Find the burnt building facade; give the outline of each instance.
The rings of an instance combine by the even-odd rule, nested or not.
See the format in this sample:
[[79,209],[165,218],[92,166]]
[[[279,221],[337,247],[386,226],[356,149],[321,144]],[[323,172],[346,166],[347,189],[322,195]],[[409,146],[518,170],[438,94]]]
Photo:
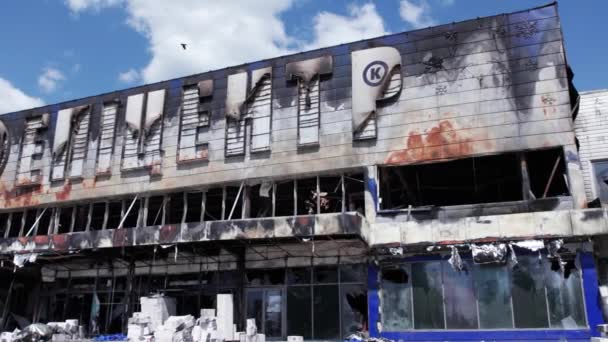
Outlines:
[[21,318],[41,322],[76,318],[89,323],[93,299],[99,299],[100,313],[96,323],[102,332],[123,332],[130,313],[138,311],[138,297],[159,292],[177,299],[177,314],[197,314],[200,308],[212,307],[217,293],[234,294],[236,323],[242,330],[246,318],[256,318],[258,330],[273,340],[296,334],[315,340],[339,339],[355,331],[368,331],[373,336],[412,340],[559,340],[588,340],[602,320],[592,238],[608,231],[603,209],[589,209],[573,124],[578,110],[578,96],[567,64],[557,6],[553,5],[413,31],[272,59],[0,116],[0,253],[2,257],[2,329],[14,327]]

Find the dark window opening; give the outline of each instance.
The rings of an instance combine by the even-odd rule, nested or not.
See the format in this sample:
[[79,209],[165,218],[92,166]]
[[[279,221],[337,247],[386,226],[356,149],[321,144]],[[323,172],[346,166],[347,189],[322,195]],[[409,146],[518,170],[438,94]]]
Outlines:
[[595,176],[595,182],[596,194],[599,198],[602,203],[608,203],[608,161],[593,161],[592,166],[593,172]]
[[248,197],[250,206],[249,211],[249,217],[255,218],[268,217],[272,217],[272,186],[258,184],[247,188],[248,192]]
[[138,226],[138,222],[141,200],[139,199],[132,199],[130,198],[123,201],[124,207],[124,220],[121,228],[132,228]]
[[305,340],[312,338],[312,309],[311,305],[312,299],[312,287],[308,286],[290,286],[287,290],[287,332],[288,336],[292,335],[303,336]]
[[315,176],[314,178],[300,179],[297,180],[297,215],[311,215],[317,213],[317,179]]
[[104,216],[105,218],[106,203],[104,202],[99,202],[97,203],[93,203],[92,206],[90,229],[93,230],[100,230],[103,228]]
[[187,209],[186,222],[200,222],[201,220],[202,207],[203,197],[203,192],[187,192]]
[[48,234],[54,212],[54,208],[46,208],[46,210],[42,209],[41,208],[38,214],[39,215],[41,215],[38,224],[37,223],[36,235],[46,235]]
[[226,195],[224,217],[226,220],[231,219],[240,219],[242,216],[242,200],[243,196],[242,191],[243,190],[239,191],[240,187],[232,187],[228,186],[224,189],[226,189]]
[[345,203],[346,210],[351,212],[355,211],[360,213],[360,214],[364,215],[365,211],[364,192],[364,178],[363,174],[345,174],[344,178],[345,186]]
[[21,231],[23,215],[23,212],[13,212],[12,215],[9,228],[8,237],[19,237]]
[[89,206],[90,205],[86,204],[84,205],[80,205],[75,208],[76,211],[75,216],[75,222],[73,231],[77,232],[80,231],[85,231],[88,219],[89,210]]
[[294,216],[294,183],[293,179],[288,181],[278,182],[276,183],[275,204],[275,216]]
[[178,224],[182,223],[183,216],[184,210],[184,194],[180,192],[181,193],[173,193],[168,196],[166,208],[166,224]]
[[313,339],[336,339],[340,337],[340,323],[339,302],[340,298],[339,294],[338,285],[324,285],[322,286],[314,286],[313,289],[313,309],[314,313],[313,326]]
[[72,221],[73,208],[71,207],[62,207],[61,209],[60,207],[59,220],[57,229],[57,233],[60,234],[68,233],[71,231]]
[[319,187],[320,191],[319,196],[319,207],[321,213],[331,213],[342,212],[343,186],[342,181],[342,177],[338,176],[332,177],[319,177]]
[[34,224],[36,223],[37,215],[37,210],[35,209],[31,209],[26,211],[25,221],[22,233],[20,233],[24,236],[29,233],[30,237],[34,232]]
[[526,157],[531,190],[536,198],[552,197],[559,196],[566,196],[570,194],[566,182],[566,175],[567,177],[565,162],[562,148],[557,148],[553,149],[527,152]]
[[150,226],[161,225],[162,221],[164,197],[162,196],[153,196],[148,199],[148,206],[146,222],[146,226]]
[[4,237],[6,233],[8,224],[9,213],[1,213],[0,216],[0,237]]
[[222,188],[214,188],[208,190],[206,194],[205,209],[205,221],[209,221],[220,220],[222,219],[222,210],[223,192]]
[[453,161],[400,167],[384,167],[380,169],[381,193],[381,209],[405,209],[410,206],[415,207],[431,205],[442,206],[522,200],[520,163],[515,153],[502,155],[462,159]]
[[110,202],[108,205],[108,216],[107,229],[117,229],[121,221],[122,215],[122,201],[116,201],[114,202]]

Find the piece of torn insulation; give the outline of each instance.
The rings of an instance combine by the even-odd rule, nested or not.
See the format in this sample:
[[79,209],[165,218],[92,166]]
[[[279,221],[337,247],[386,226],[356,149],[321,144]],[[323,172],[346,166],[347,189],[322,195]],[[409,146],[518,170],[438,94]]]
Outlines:
[[448,262],[452,267],[455,271],[460,271],[464,270],[465,267],[463,262],[459,254],[458,250],[455,246],[451,246],[451,255],[449,259],[448,258]]
[[151,127],[159,120],[162,118],[164,107],[165,93],[165,89],[153,91],[148,93],[147,103],[146,110],[146,116],[144,126],[144,132],[149,132]]
[[502,243],[500,244],[488,244],[480,245],[472,244],[471,249],[474,263],[479,264],[504,264],[506,260],[507,251],[506,244]]
[[127,127],[131,130],[133,135],[136,136],[138,135],[141,129],[141,121],[143,113],[142,112],[143,108],[144,94],[138,94],[129,96],[127,102],[125,120]]
[[546,247],[542,240],[523,240],[525,241],[520,241],[514,242],[511,244],[521,248],[522,248],[535,252]]

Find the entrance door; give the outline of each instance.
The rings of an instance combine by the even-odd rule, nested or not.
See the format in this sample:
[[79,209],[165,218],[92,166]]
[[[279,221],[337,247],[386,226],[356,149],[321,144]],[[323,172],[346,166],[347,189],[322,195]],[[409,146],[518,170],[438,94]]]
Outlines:
[[284,337],[284,321],[283,317],[284,307],[284,301],[283,290],[280,288],[256,288],[247,290],[247,306],[246,310],[247,314],[246,318],[255,318],[258,332],[265,334],[267,339],[278,339]]

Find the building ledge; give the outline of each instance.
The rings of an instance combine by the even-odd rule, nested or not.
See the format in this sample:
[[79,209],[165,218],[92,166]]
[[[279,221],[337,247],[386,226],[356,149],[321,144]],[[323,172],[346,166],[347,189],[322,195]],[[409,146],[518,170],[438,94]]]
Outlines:
[[597,235],[608,234],[608,211],[604,209],[563,210],[469,217],[446,220],[439,219],[419,221],[413,220],[376,223],[370,226],[370,235],[369,244],[373,247],[416,245],[447,245],[464,243],[487,242],[506,240],[512,240],[567,237],[583,237]]
[[353,236],[361,238],[367,229],[367,222],[359,213],[353,212],[283,217],[214,221],[131,228],[99,230],[76,232],[62,234],[0,239],[0,254],[59,252],[66,252],[90,249],[184,243],[209,241],[280,239],[341,236]]

